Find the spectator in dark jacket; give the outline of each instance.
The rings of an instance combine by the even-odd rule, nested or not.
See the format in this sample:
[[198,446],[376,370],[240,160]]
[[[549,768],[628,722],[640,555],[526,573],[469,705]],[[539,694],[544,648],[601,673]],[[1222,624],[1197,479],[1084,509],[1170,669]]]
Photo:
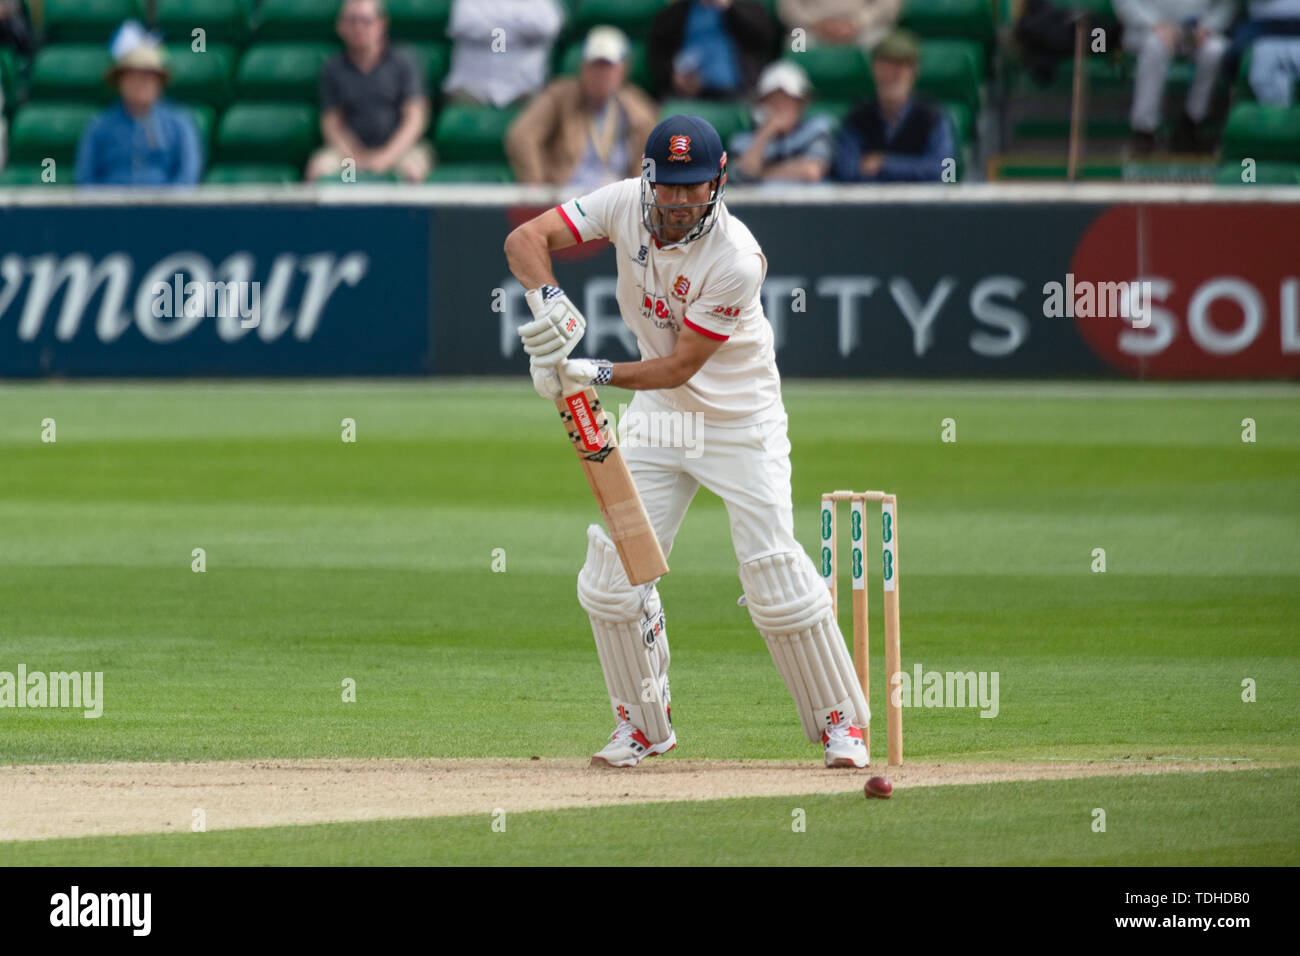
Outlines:
[[919,60],[919,43],[910,32],[899,30],[883,40],[874,50],[872,65],[876,96],[860,105],[844,119],[836,152],[835,179],[846,182],[903,182],[942,181],[943,161],[955,157],[954,139],[949,120],[943,112],[913,95]]
[[647,59],[652,81],[652,93],[657,97],[673,96],[693,98],[727,99],[744,98],[752,90],[759,72],[769,58],[775,38],[775,27],[763,6],[756,0],[679,0],[657,14],[648,33]]

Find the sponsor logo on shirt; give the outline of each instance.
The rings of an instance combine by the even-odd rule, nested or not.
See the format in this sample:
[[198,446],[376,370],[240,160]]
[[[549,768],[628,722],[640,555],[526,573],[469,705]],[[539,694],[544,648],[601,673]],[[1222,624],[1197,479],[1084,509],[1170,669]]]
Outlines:
[[684,275],[678,275],[674,282],[672,292],[675,297],[679,299],[684,300],[690,288],[690,281]]
[[717,306],[712,310],[713,314],[728,317],[737,317],[742,310],[742,307],[734,307]]
[[679,332],[680,328],[673,316],[666,299],[646,293],[643,298],[642,307],[643,315],[651,320],[656,327],[662,329],[668,328]]

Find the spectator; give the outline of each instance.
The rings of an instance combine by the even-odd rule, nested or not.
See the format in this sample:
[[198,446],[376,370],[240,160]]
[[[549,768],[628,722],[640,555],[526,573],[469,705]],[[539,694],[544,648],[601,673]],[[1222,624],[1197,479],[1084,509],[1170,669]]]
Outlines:
[[1252,50],[1249,83],[1256,98],[1265,105],[1289,107],[1293,104],[1295,84],[1300,80],[1300,0],[1253,0],[1249,6],[1249,20],[1239,28],[1234,47],[1240,42]]
[[941,181],[944,160],[955,158],[954,138],[948,118],[939,110],[913,95],[919,61],[919,42],[909,31],[899,30],[882,40],[873,51],[872,66],[876,95],[853,110],[844,120],[836,150],[835,178],[847,182]]
[[[24,60],[30,58],[35,51],[35,44],[31,25],[19,0],[0,0],[0,49],[11,49]],[[5,166],[7,151],[7,126],[5,118],[5,90],[0,82],[0,170]]]
[[1164,86],[1169,65],[1175,57],[1187,57],[1195,62],[1195,76],[1171,142],[1172,149],[1191,152],[1202,147],[1200,140],[1221,62],[1228,46],[1224,33],[1233,19],[1235,0],[1114,0],[1115,11],[1123,26],[1123,46],[1137,55],[1137,73],[1130,122],[1133,132],[1132,151],[1137,155],[1147,155],[1155,148]]
[[810,46],[818,44],[837,45],[856,44],[870,50],[894,28],[900,14],[903,0],[778,0],[777,12],[787,30],[803,28]]
[[190,115],[160,100],[169,76],[160,47],[150,38],[142,38],[137,42],[116,46],[120,52],[106,75],[106,82],[117,87],[122,101],[95,118],[82,134],[77,151],[75,175],[77,183],[87,185],[195,185],[201,173],[201,152],[196,128]]
[[443,88],[453,100],[505,107],[541,90],[546,81],[551,50],[565,20],[565,12],[557,0],[454,0],[446,34],[452,39],[451,67]]
[[567,186],[580,195],[615,181],[639,175],[643,147],[656,122],[656,105],[635,86],[625,84],[628,41],[622,31],[612,27],[595,27],[590,31],[584,44],[579,77],[555,79],[510,126],[505,144],[517,181],[524,183],[544,183]]
[[424,83],[415,60],[405,51],[391,47],[388,40],[388,20],[382,0],[344,0],[335,26],[345,48],[325,63],[320,76],[321,132],[325,145],[314,153],[307,164],[306,180],[340,176],[345,158],[355,161],[356,170],[382,174],[395,173],[407,182],[422,182],[433,166],[433,147],[422,139],[429,121],[429,106]]
[[755,132],[744,131],[733,136],[730,145],[732,158],[729,167],[737,182],[752,181],[819,182],[826,178],[834,154],[833,121],[827,116],[806,117],[805,112],[809,99],[809,82],[802,68],[788,61],[776,61],[765,68],[757,83],[758,104],[755,110]]
[[769,58],[775,38],[774,26],[762,4],[753,0],[679,0],[658,13],[650,26],[647,45],[653,92],[659,98],[667,95],[691,98],[729,99],[748,95],[760,70]]

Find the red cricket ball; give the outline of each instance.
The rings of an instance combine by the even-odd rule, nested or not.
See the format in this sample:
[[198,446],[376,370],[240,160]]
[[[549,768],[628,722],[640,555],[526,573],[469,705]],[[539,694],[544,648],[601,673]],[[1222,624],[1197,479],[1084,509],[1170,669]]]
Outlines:
[[888,778],[881,776],[874,776],[869,779],[864,786],[864,793],[867,798],[889,799],[892,795],[893,787]]

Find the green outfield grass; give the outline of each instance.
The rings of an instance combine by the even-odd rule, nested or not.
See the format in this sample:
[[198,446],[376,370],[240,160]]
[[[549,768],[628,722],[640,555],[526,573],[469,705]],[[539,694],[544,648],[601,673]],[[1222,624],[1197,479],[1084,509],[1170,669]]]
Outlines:
[[[45,384],[0,386],[0,669],[104,671],[106,708],[98,721],[64,710],[0,710],[0,760],[11,763],[309,756],[563,756],[581,759],[600,746],[611,725],[600,670],[574,585],[595,507],[551,408],[519,382],[464,383]],[[999,714],[988,720],[969,707],[904,711],[909,756],[970,759],[1147,755],[1300,758],[1300,389],[1288,386],[988,385],[905,383],[787,384],[799,534],[814,554],[819,492],[841,487],[883,487],[898,493],[903,666],[1000,674]],[[702,491],[691,508],[662,586],[673,653],[674,718],[684,758],[819,758],[799,732],[793,707],[743,607],[722,502]],[[879,584],[873,586],[873,710],[884,712]],[[355,418],[358,442],[340,442],[341,419]],[[56,419],[57,443],[40,442],[42,419]],[[942,419],[956,419],[957,442],[940,441]],[[207,572],[191,572],[191,550],[206,549]],[[1256,420],[1257,443],[1240,441],[1245,417]],[[341,701],[343,679],[357,681],[357,703]],[[1107,572],[1091,572],[1094,548],[1105,548]],[[505,549],[506,572],[492,572],[495,548]],[[1256,681],[1256,702],[1242,701],[1245,680]]]
[[[1300,770],[1290,768],[1242,772],[950,786],[898,791],[890,801],[868,800],[854,794],[755,798],[520,813],[494,818],[488,815],[137,836],[0,843],[0,865],[84,865],[88,859],[116,865],[512,865],[544,862],[548,865],[872,865],[1300,865],[1293,821],[1300,798]],[[1104,833],[1093,828],[1097,809],[1104,810]]]

